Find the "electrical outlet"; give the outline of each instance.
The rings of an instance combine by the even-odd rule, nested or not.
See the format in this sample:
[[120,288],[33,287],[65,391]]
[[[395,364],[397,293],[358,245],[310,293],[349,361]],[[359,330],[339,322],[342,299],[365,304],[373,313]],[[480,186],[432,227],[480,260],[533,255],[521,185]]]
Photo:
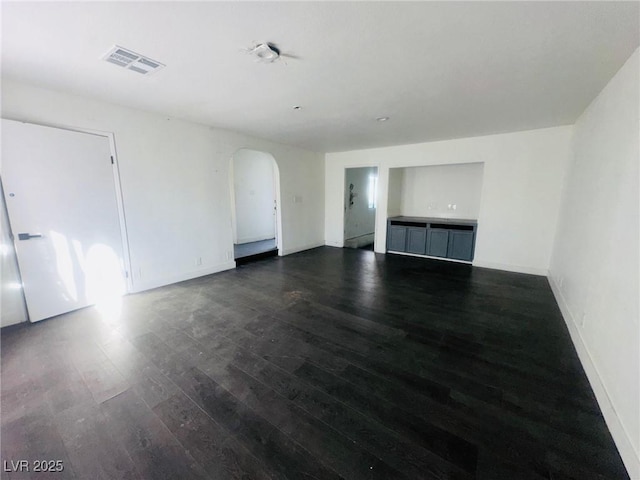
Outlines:
[[195,266],[201,266],[202,264],[202,259],[201,257],[197,257],[195,260]]
[[233,258],[233,253],[231,251],[227,251],[226,254],[226,259],[228,260],[232,260]]

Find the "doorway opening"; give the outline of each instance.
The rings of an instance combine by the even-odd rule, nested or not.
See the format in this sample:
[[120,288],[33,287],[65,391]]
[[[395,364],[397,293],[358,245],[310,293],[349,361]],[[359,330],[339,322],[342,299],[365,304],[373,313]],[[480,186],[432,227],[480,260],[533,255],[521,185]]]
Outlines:
[[378,167],[362,167],[345,169],[344,214],[344,248],[356,248],[374,250],[375,227],[377,203],[377,189]]
[[281,248],[281,234],[279,204],[279,172],[277,164],[273,156],[269,153],[243,148],[234,153],[230,165],[233,238],[234,246],[234,259],[237,264],[258,259],[277,255]]

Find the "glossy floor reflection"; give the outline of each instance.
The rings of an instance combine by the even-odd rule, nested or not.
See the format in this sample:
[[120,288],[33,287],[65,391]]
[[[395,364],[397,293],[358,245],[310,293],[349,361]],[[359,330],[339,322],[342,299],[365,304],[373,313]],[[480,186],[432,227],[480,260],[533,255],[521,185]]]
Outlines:
[[252,256],[270,251],[277,250],[276,242],[275,237],[274,239],[270,239],[253,242],[246,243],[242,244],[234,244],[234,259],[239,259]]
[[[627,477],[572,346],[546,279],[430,260],[327,247],[243,266],[237,269],[123,298],[120,318],[107,322],[93,309],[85,309],[30,326],[2,332],[2,460],[62,460],[65,470],[41,478],[252,479],[530,479],[623,479]],[[3,478],[30,478],[7,472]]]

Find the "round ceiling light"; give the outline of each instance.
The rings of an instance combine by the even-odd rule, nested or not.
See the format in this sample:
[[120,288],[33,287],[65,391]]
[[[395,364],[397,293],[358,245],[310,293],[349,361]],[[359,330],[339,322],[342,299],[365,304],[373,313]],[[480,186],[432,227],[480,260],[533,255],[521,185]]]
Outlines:
[[271,63],[277,60],[280,56],[280,50],[274,45],[270,43],[260,43],[248,52],[254,55],[260,61],[267,63]]
[[379,122],[385,122],[389,120],[389,117],[387,116],[380,116],[382,117],[378,117],[375,119]]

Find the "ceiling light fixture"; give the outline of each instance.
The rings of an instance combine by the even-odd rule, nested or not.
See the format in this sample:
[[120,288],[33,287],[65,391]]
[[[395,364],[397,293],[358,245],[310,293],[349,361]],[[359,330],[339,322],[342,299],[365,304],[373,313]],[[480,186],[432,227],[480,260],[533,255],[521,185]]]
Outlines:
[[297,106],[297,105],[293,107],[293,110],[300,110],[301,108],[301,106]]
[[378,117],[375,119],[379,122],[385,122],[389,120],[389,117],[387,116],[381,116],[383,117]]
[[266,63],[271,63],[277,60],[280,56],[280,50],[274,45],[270,43],[260,43],[248,52],[257,57],[261,62]]

